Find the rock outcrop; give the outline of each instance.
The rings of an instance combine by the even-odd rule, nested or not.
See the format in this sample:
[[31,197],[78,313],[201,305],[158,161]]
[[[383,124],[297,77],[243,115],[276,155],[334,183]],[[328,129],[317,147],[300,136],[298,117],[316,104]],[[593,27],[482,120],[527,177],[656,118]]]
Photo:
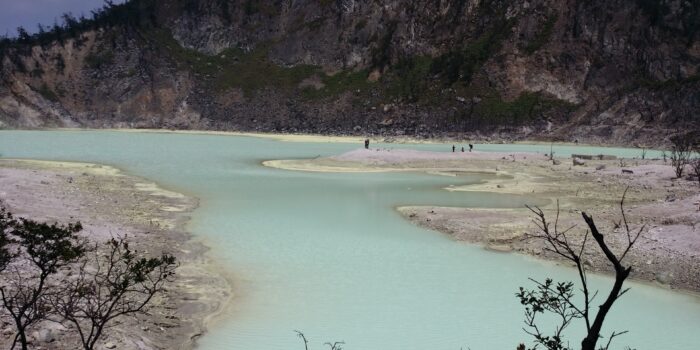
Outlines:
[[394,135],[425,137],[466,135],[473,138],[572,140],[613,144],[663,145],[670,135],[700,126],[700,2],[687,0],[586,1],[580,0],[555,1],[455,0],[431,1],[307,0],[285,1],[273,0],[133,0],[110,9],[78,30],[65,29],[49,41],[36,36],[3,43],[0,76],[0,127],[84,126],[93,127],[133,127]]

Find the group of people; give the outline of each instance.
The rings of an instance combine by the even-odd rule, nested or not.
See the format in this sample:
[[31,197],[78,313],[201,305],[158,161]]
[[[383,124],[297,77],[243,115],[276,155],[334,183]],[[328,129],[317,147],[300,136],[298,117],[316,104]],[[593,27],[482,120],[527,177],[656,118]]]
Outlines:
[[[364,145],[365,149],[369,149],[370,140],[369,139],[365,139],[364,141]],[[474,147],[473,144],[468,144],[469,150],[471,153]],[[456,152],[456,146],[454,145],[452,145],[452,151],[453,153]],[[461,152],[465,152],[465,149],[462,145],[461,150]]]
[[[469,150],[469,152],[472,152],[473,148],[473,144],[468,144]],[[452,145],[452,152],[454,153],[456,150],[456,146],[454,145]],[[465,152],[465,148],[463,147],[461,147],[461,152]]]

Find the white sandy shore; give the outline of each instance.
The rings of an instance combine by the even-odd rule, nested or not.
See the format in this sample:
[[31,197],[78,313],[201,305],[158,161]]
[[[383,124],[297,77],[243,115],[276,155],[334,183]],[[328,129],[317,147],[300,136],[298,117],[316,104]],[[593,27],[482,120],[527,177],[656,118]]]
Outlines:
[[[287,142],[330,143],[343,143],[362,144],[365,139],[370,139],[371,143],[416,144],[449,144],[451,143],[462,144],[474,143],[479,144],[503,144],[504,142],[500,140],[493,141],[483,140],[475,140],[449,137],[430,139],[419,138],[408,136],[366,136],[336,135],[332,136],[316,134],[288,133],[247,132],[235,131],[196,130],[150,129],[116,128],[109,129],[73,128],[51,128],[46,130],[71,131],[113,131],[139,133],[163,133],[212,135],[227,136],[239,136],[263,138]],[[548,145],[561,146],[582,146],[615,147],[614,145],[605,145],[605,146],[582,143],[566,142],[557,141],[557,142],[534,140],[519,140],[507,142],[514,144]]]
[[[0,199],[14,214],[42,221],[65,223],[79,221],[84,225],[83,233],[94,241],[105,241],[115,235],[126,235],[140,251],[158,253],[163,251],[176,255],[180,264],[175,281],[162,296],[154,300],[155,307],[149,315],[131,319],[111,329],[103,342],[111,342],[121,349],[147,350],[152,349],[191,349],[200,335],[204,333],[210,320],[224,308],[231,296],[230,284],[222,275],[222,270],[207,257],[207,248],[183,230],[188,215],[197,205],[196,199],[161,188],[155,183],[125,174],[113,167],[86,163],[1,159],[0,164]],[[56,341],[49,343],[37,341],[37,345],[45,349],[60,349],[77,348],[75,334],[59,324],[41,324],[42,329],[50,329]],[[11,332],[3,332],[0,345],[10,341]]]

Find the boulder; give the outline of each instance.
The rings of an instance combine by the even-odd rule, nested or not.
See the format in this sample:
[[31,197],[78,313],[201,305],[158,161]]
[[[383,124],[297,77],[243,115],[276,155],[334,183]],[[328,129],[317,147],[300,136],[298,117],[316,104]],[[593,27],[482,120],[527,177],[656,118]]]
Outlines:
[[576,166],[581,166],[585,165],[585,163],[583,159],[577,158],[573,158],[573,165]]
[[662,284],[668,284],[672,281],[673,277],[672,273],[668,271],[664,271],[656,274],[655,277],[658,282]]
[[50,329],[45,328],[39,330],[34,333],[34,337],[37,341],[45,343],[49,343],[55,341],[55,336],[52,330]]
[[572,154],[572,158],[576,159],[576,158],[580,159],[591,160],[593,159],[593,156],[589,155],[586,155]]
[[491,244],[484,247],[488,250],[496,252],[500,252],[505,253],[514,251],[513,250],[513,249],[510,245],[506,244]]

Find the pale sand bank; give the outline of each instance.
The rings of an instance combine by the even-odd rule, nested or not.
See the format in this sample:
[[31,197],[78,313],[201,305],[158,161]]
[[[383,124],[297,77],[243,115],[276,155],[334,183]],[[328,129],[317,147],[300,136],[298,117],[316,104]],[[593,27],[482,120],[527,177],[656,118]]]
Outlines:
[[[56,129],[48,129],[46,130],[69,131],[115,131],[133,133],[150,133],[173,134],[209,135],[228,136],[238,136],[264,138],[287,142],[334,143],[353,143],[360,144],[364,142],[365,137],[355,136],[330,136],[310,134],[288,134],[227,131],[195,130],[146,129],[134,129],[128,128],[106,129],[70,128],[58,128]],[[401,139],[394,141],[398,143],[429,143],[426,141],[414,140],[410,138]],[[386,142],[386,138],[369,137],[372,142]]]
[[[132,244],[140,251],[158,253],[163,251],[176,255],[180,264],[175,281],[162,296],[157,298],[149,316],[140,316],[136,319],[128,318],[108,332],[102,343],[111,342],[119,349],[192,349],[198,337],[204,333],[210,320],[225,308],[232,293],[229,281],[222,277],[223,273],[207,256],[208,249],[183,230],[184,225],[189,219],[187,214],[197,206],[197,200],[178,193],[160,188],[155,183],[122,173],[116,168],[98,164],[1,159],[0,164],[0,198],[15,215],[50,222],[65,222],[82,221],[86,237],[96,241],[104,241],[115,235],[127,235]],[[45,349],[60,349],[77,348],[75,334],[56,324],[45,324],[40,327],[50,328],[57,340],[50,343],[35,343]],[[10,335],[0,336],[0,345],[11,341]]]
[[[287,142],[330,143],[351,143],[361,145],[365,139],[369,138],[372,144],[379,143],[406,144],[448,144],[452,143],[465,145],[469,143],[480,144],[501,144],[506,143],[504,140],[491,140],[486,138],[474,139],[467,139],[451,137],[435,138],[428,139],[409,136],[369,136],[335,135],[331,136],[318,134],[288,133],[249,132],[235,131],[193,130],[116,128],[108,129],[73,128],[52,128],[44,130],[74,131],[112,131],[142,133],[164,133],[187,134],[213,135],[226,136],[239,136],[263,138]],[[544,145],[567,146],[596,146],[583,143],[565,142],[555,142],[535,140],[518,140],[516,141],[508,141],[507,143],[520,144]],[[604,147],[615,147],[613,146],[601,146]]]
[[[580,240],[583,236],[585,224],[581,217],[581,211],[591,213],[613,249],[621,249],[627,237],[613,227],[620,219],[619,200],[629,185],[625,208],[632,227],[648,226],[635,248],[625,260],[634,266],[633,277],[640,280],[649,281],[693,291],[700,291],[700,189],[696,180],[674,179],[673,169],[662,161],[625,160],[622,167],[619,160],[588,160],[584,166],[572,166],[572,159],[557,159],[561,164],[555,165],[542,154],[472,152],[474,153],[426,152],[410,150],[368,150],[360,149],[336,156],[314,159],[265,162],[265,165],[293,170],[322,171],[418,171],[446,176],[455,176],[461,172],[491,173],[498,176],[484,183],[445,188],[452,191],[474,191],[528,195],[552,203],[543,208],[552,221],[556,213],[557,200],[561,209],[560,227],[578,225],[572,233],[572,240]],[[531,213],[526,209],[480,209],[408,206],[397,208],[406,218],[419,225],[448,234],[456,240],[482,244],[489,249],[501,252],[514,251],[552,260],[559,258],[545,251],[541,242],[526,239],[525,234],[534,232]],[[610,272],[607,259],[590,243],[586,252],[586,262],[594,271]],[[630,170],[631,174],[622,173],[622,169]]]

